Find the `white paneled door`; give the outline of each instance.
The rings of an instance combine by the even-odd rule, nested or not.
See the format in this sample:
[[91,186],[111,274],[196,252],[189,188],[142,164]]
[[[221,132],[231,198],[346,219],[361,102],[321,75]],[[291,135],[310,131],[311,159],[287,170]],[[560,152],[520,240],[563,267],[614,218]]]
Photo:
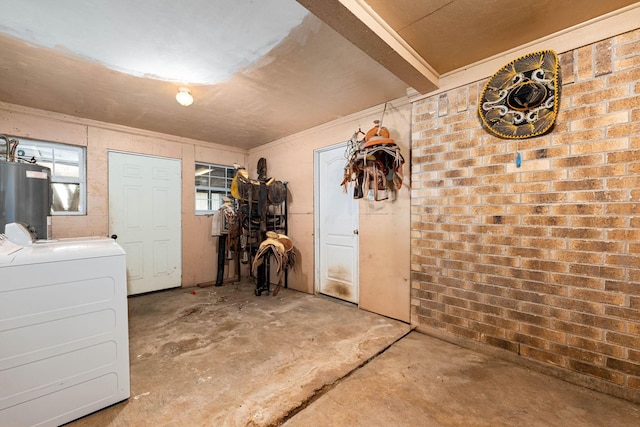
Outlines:
[[113,152],[109,152],[109,235],[117,235],[117,242],[126,250],[128,294],[132,295],[181,286],[181,164],[180,160]]
[[340,185],[344,173],[346,144],[316,151],[315,156],[315,198],[316,206],[315,211],[316,247],[316,290],[324,294],[355,303],[359,303],[358,269],[359,265],[358,238],[358,201],[353,199],[353,186],[349,187],[349,192],[345,193]]

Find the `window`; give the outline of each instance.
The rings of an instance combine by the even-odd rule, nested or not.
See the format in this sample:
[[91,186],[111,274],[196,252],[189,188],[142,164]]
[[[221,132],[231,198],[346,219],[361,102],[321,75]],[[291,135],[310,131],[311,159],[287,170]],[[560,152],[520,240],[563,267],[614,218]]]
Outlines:
[[37,164],[51,169],[52,215],[86,215],[86,192],[85,151],[84,147],[38,141],[20,138],[16,151],[17,157],[27,161],[34,159]]
[[196,214],[210,214],[216,211],[223,203],[222,196],[230,197],[231,182],[235,174],[235,167],[216,165],[196,162],[195,167],[195,208]]

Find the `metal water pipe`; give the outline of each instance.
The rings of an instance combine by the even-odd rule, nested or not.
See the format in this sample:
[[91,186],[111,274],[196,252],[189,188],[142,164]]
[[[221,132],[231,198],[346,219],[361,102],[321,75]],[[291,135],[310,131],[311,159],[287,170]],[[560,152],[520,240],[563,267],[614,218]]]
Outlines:
[[15,151],[17,146],[19,142],[17,139],[10,139],[7,135],[1,134],[0,133],[0,138],[4,139],[6,143],[6,161],[11,162],[15,161]]

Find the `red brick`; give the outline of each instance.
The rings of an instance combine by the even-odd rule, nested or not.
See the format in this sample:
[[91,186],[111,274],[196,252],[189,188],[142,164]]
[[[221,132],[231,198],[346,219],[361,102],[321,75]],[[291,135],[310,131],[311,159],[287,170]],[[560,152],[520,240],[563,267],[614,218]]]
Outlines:
[[580,131],[603,127],[611,126],[615,124],[626,123],[629,121],[629,115],[628,111],[618,111],[600,116],[594,116],[572,121],[570,127],[570,131]]
[[640,176],[626,176],[628,177],[623,177],[609,178],[605,181],[608,188],[622,188],[626,189],[631,188],[640,188]]
[[571,346],[587,350],[593,352],[616,357],[623,357],[625,353],[624,347],[606,344],[600,341],[578,336],[568,336],[567,344]]
[[[493,332],[490,333],[493,335],[500,335],[494,331],[498,329],[503,331],[506,329],[513,330],[518,328],[518,322],[511,320],[505,318],[500,316],[496,316],[488,314],[484,314],[482,317],[482,324],[490,325],[495,328]],[[488,333],[488,330],[480,330],[480,332]],[[501,333],[504,335],[504,332]]]
[[[590,104],[595,104],[603,100],[607,100],[626,97],[629,96],[629,89],[625,86],[619,86],[611,88],[595,91],[590,91],[587,93],[581,95],[577,95],[573,97],[573,105],[580,106]],[[611,75],[609,78],[611,79]]]
[[597,77],[608,74],[612,73],[613,69],[612,64],[612,41],[609,39],[596,43],[594,47],[595,52],[594,53],[595,58],[594,59],[595,64],[594,65],[595,70],[594,75]]
[[475,340],[479,340],[479,336],[480,336],[479,332],[459,327],[455,325],[447,324],[445,329],[450,333],[460,336]]
[[569,245],[569,249],[581,251],[608,252],[621,252],[624,248],[624,243],[622,242],[601,241],[595,240],[570,240]]
[[562,285],[577,287],[581,288],[594,289],[604,290],[604,279],[593,277],[589,277],[555,273],[551,275],[551,280],[555,283]]
[[596,265],[574,264],[569,265],[569,272],[573,274],[580,275],[595,277],[600,277],[606,279],[622,279],[625,274],[625,270],[621,268],[615,268],[606,266]]
[[598,191],[576,192],[570,194],[568,200],[570,202],[610,202],[627,201],[627,196],[625,190],[613,190],[611,191]]
[[629,295],[633,295],[640,296],[640,286],[638,286],[638,283],[630,283],[627,281],[617,281],[609,280],[605,282],[605,291],[618,292]]
[[520,331],[525,334],[534,336],[542,338],[551,341],[561,343],[565,342],[566,338],[566,334],[563,332],[533,325],[524,323],[520,323]]
[[461,318],[454,316],[449,315],[445,313],[439,312],[437,312],[437,319],[448,325],[454,325],[464,327],[468,327],[469,323],[468,319]]
[[625,300],[625,296],[621,294],[594,290],[575,288],[570,288],[568,296],[572,298],[599,303],[614,305],[622,305]]
[[570,360],[568,366],[572,369],[578,372],[597,377],[620,385],[624,383],[624,375],[613,372],[608,369],[583,362],[574,360]]
[[452,306],[448,306],[447,308],[450,314],[458,317],[476,321],[480,320],[482,316],[480,313],[460,307]]
[[602,189],[604,184],[603,184],[602,180],[596,179],[584,179],[582,180],[566,180],[553,183],[553,191],[570,191],[589,190]]
[[593,44],[588,46],[583,47],[576,49],[577,69],[577,81],[589,79],[594,76],[593,61]]
[[554,159],[552,164],[554,168],[570,168],[583,166],[600,165],[604,163],[605,158],[603,153],[599,153],[595,154],[590,154],[577,156],[573,156],[564,158]]
[[[625,70],[617,73],[613,75],[609,76],[608,84],[611,86],[620,85],[627,83],[634,82],[640,80],[640,68],[632,68],[634,69]],[[611,96],[611,98],[619,98],[623,96]],[[624,88],[623,86],[619,88]]]
[[[543,294],[540,296],[545,297],[544,302],[553,306],[557,305],[551,301],[556,300],[553,298],[546,299],[547,296],[557,295],[560,296],[565,296],[567,293],[566,287],[564,286],[553,283],[546,280],[545,282],[525,281],[521,281],[521,287],[523,291],[529,291],[529,293],[538,294]],[[532,299],[524,297],[520,294],[517,296],[521,299],[531,301]]]
[[482,184],[495,184],[499,183],[499,184],[516,182],[516,176],[512,174],[506,174],[504,175],[495,175],[483,176],[482,179]]
[[[613,150],[622,150],[628,148],[628,140],[625,138],[628,133],[624,134],[630,124],[624,124],[626,125],[612,126],[608,127],[606,132],[607,140],[605,141],[593,141],[581,143],[578,143],[572,146],[572,154],[608,153]],[[612,134],[612,129],[620,129],[617,135]],[[612,139],[616,136],[620,136],[622,138]]]
[[549,349],[553,352],[571,359],[596,365],[603,365],[605,362],[605,356],[600,354],[573,347],[567,345],[552,343]]
[[602,303],[584,300],[577,300],[570,297],[566,286],[567,292],[563,295],[559,295],[552,298],[552,306],[567,310],[571,312],[580,311],[580,312],[589,313],[597,315],[601,315],[606,314],[605,306]]
[[516,343],[495,336],[481,335],[480,341],[485,343],[491,346],[500,348],[511,352],[518,353],[520,346]]
[[564,357],[547,351],[543,351],[538,349],[523,345],[521,345],[520,350],[520,355],[549,364],[563,366],[566,364]]
[[607,204],[605,209],[605,213],[609,215],[637,215],[640,211],[640,204],[636,203],[616,203],[614,204]]
[[636,389],[640,389],[640,378],[630,377],[627,381],[627,385],[631,388]]
[[559,61],[561,69],[561,73],[563,84],[566,85],[575,81],[574,65],[574,61],[573,50],[559,55]]
[[626,322],[618,319],[579,312],[572,312],[570,318],[570,320],[576,323],[592,327],[611,331],[624,332],[626,328]]
[[585,142],[598,140],[603,138],[605,134],[605,129],[599,128],[601,129],[588,129],[583,131],[575,132],[570,132],[555,134],[552,135],[552,140],[554,144],[569,144]]
[[561,170],[549,170],[551,171],[531,172],[521,172],[521,178],[523,182],[548,181],[555,181],[560,180],[565,178],[565,171]]
[[587,168],[581,168],[572,170],[569,174],[569,179],[580,179],[598,177],[598,178],[614,176],[622,176],[626,174],[626,165],[619,163],[617,164]]
[[640,336],[635,335],[631,335],[613,332],[606,332],[606,342],[609,343],[623,346],[629,348],[640,348]]
[[512,247],[507,249],[507,255],[515,257],[526,258],[522,260],[522,267],[532,270],[555,271],[565,271],[567,267],[565,263],[545,260],[548,258],[548,254],[545,249],[533,248],[520,248]]
[[640,311],[636,308],[631,308],[611,306],[605,306],[604,309],[606,315],[620,318],[629,320],[640,321]]
[[[524,312],[513,310],[508,310],[506,314],[510,318],[519,322],[535,325],[542,327],[549,328],[550,324],[550,319],[543,316],[539,316]],[[516,329],[515,327],[511,329]]]
[[605,81],[602,79],[591,79],[593,80],[588,80],[569,85],[563,85],[562,90],[562,98],[575,96],[576,95],[592,93],[596,91],[604,89],[605,85]]
[[561,261],[573,263],[582,263],[601,264],[604,259],[604,254],[572,251],[566,250],[551,250],[550,256],[554,259]]
[[572,217],[570,225],[574,227],[587,227],[610,228],[619,228],[625,226],[626,220],[624,217],[614,216],[585,216],[583,217]]
[[640,364],[632,363],[628,361],[621,360],[609,357],[607,358],[606,367],[610,369],[624,373],[629,375],[640,376]]
[[[562,110],[558,112],[557,119],[559,121],[568,121],[585,118],[585,117],[598,116],[604,115],[607,111],[607,105],[603,103],[599,104],[589,105],[579,107],[562,109]],[[553,138],[559,137],[562,135],[554,135]]]
[[[521,202],[527,204],[534,204],[538,205],[556,203],[560,203],[565,202],[567,198],[567,194],[559,192],[557,193],[541,193],[523,194],[521,197]],[[541,212],[535,212],[538,213],[543,213]]]
[[563,216],[537,216],[533,215],[522,218],[522,222],[524,225],[537,226],[564,226],[568,225],[568,218]]
[[551,342],[546,340],[524,334],[517,331],[506,331],[505,334],[506,338],[513,342],[518,343],[534,348],[541,349],[545,350],[551,348]]
[[[638,108],[640,105],[640,95],[635,95],[629,97],[620,99],[612,100],[608,102],[608,111],[612,112],[615,111],[626,110],[630,110],[634,108]],[[640,60],[640,56],[636,59]]]
[[605,234],[604,230],[600,229],[588,228],[572,228],[556,227],[551,230],[552,237],[560,238],[581,239],[603,239]]
[[[549,235],[549,229],[541,227],[513,226],[515,227],[507,227],[505,230],[506,234],[516,236],[530,236],[541,237]],[[553,236],[556,237],[566,237],[564,236]],[[552,231],[552,237],[553,233],[554,228]]]

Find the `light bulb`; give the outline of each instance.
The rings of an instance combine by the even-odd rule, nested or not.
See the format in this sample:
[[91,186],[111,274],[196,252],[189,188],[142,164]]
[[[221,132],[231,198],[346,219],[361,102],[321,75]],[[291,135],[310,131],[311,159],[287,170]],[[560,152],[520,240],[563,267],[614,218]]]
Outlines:
[[187,88],[181,87],[176,95],[176,99],[179,104],[183,106],[190,106],[193,102],[194,100],[190,90]]

